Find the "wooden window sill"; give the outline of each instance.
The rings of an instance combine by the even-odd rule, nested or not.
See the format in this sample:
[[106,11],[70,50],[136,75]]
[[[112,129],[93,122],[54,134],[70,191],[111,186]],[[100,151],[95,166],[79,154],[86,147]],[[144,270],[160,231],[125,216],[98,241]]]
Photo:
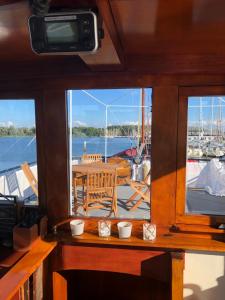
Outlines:
[[173,233],[159,233],[155,241],[144,241],[142,238],[142,234],[134,234],[131,238],[127,239],[119,239],[116,233],[114,233],[108,238],[102,238],[98,237],[97,231],[95,232],[93,231],[85,232],[82,236],[72,237],[70,231],[60,231],[55,235],[49,235],[48,240],[52,241],[56,241],[63,244],[77,245],[82,244],[87,244],[107,246],[118,247],[132,247],[155,248],[167,250],[189,250],[221,252],[225,252],[225,235],[219,238],[205,238],[203,237],[199,238],[199,236],[195,234]]

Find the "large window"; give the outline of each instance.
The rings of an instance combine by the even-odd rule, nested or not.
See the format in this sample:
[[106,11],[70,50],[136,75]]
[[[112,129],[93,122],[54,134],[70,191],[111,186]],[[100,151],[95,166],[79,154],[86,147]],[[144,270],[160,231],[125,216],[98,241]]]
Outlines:
[[4,196],[11,195],[17,196],[17,200],[24,201],[26,205],[39,203],[38,202],[37,171],[36,138],[35,113],[35,105],[34,100],[0,100],[0,186],[1,200],[4,200]]
[[178,160],[177,203],[178,221],[212,225],[222,223],[225,215],[225,95],[225,91],[221,87],[221,92],[217,93],[219,88],[212,88],[181,89],[185,96],[181,94],[179,108],[178,141]]
[[71,180],[71,213],[80,216],[110,217],[140,219],[150,219],[150,172],[151,166],[150,162],[151,154],[151,109],[152,105],[151,96],[151,89],[114,89],[112,90],[74,90],[68,92],[68,113],[70,129],[70,158]]

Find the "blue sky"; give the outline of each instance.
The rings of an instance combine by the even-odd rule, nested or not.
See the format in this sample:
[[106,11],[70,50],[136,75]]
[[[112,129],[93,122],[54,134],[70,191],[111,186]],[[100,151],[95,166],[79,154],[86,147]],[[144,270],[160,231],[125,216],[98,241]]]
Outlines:
[[[105,90],[72,90],[72,112],[73,126],[84,126],[105,127],[105,106],[97,101],[99,101],[107,105],[124,105],[128,107],[110,107],[108,110],[108,125],[127,124],[137,124],[139,111],[138,108],[132,108],[127,106],[132,105],[140,105],[140,89],[109,89]],[[189,120],[189,125],[199,125],[201,116],[202,114],[203,124],[212,122],[212,114],[213,116],[213,123],[215,126],[220,114],[221,114],[223,127],[225,127],[225,97],[221,96],[222,97],[202,97],[201,101],[199,97],[190,97],[188,114]],[[35,125],[35,108],[33,100],[0,100],[0,126],[8,126],[13,125],[19,127],[31,127]],[[146,105],[150,106],[152,89],[145,89],[146,95]],[[202,101],[203,108],[201,113],[198,106],[199,106]],[[212,100],[214,104],[214,108],[212,112]],[[95,100],[91,97],[94,97],[98,100]],[[148,113],[151,110],[147,110]]]
[[34,100],[1,100],[0,103],[0,126],[10,126],[12,125],[16,127],[31,127],[35,126],[35,109]]
[[[225,125],[225,97],[221,96],[217,96],[215,97],[189,97],[188,108],[189,106],[188,113],[188,117],[189,125],[198,126],[200,125],[198,124],[203,124],[203,126],[212,126],[210,125],[216,126],[218,125],[218,121],[221,117],[222,123],[222,125]],[[202,109],[199,108],[200,105],[202,105]]]
[[[138,120],[139,108],[137,107],[128,107],[131,106],[140,106],[140,89],[109,89],[105,90],[73,90],[72,95],[72,114],[73,126],[82,126],[105,127],[106,105],[112,105],[107,109],[108,113],[108,125],[133,124],[137,124]],[[151,106],[151,89],[145,89],[146,98],[146,106]],[[116,107],[116,105],[122,105],[125,107]],[[146,109],[146,113],[151,110]]]

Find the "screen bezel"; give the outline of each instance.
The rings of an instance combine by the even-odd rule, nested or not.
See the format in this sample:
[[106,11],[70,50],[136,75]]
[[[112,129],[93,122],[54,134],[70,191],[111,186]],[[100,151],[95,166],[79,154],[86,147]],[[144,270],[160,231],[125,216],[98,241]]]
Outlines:
[[[95,53],[99,46],[98,35],[97,17],[95,13],[91,11],[83,11],[85,12],[62,13],[48,14],[42,17],[38,16],[31,16],[29,19],[29,24],[31,45],[32,49],[35,53],[40,55],[45,54],[51,55],[52,54],[68,54],[91,53]],[[92,42],[93,47],[84,47],[84,44],[81,43],[80,38],[76,42],[60,43],[61,42],[53,44],[48,41],[47,32],[45,24],[47,22],[53,21],[58,22],[60,21],[77,22],[79,31],[79,20],[85,19],[85,15],[89,15],[89,20],[91,14],[91,20],[92,24],[90,25],[91,29],[91,33],[89,35],[89,41],[93,41]],[[39,43],[42,45],[39,48]]]

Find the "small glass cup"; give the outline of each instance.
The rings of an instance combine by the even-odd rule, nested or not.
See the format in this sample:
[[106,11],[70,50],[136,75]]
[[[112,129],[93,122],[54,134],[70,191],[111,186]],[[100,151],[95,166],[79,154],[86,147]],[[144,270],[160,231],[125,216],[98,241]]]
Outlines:
[[152,241],[156,239],[156,226],[157,225],[153,224],[147,222],[143,224],[143,240],[150,240]]
[[99,220],[98,223],[98,231],[99,237],[109,237],[111,234],[111,221],[107,220]]

